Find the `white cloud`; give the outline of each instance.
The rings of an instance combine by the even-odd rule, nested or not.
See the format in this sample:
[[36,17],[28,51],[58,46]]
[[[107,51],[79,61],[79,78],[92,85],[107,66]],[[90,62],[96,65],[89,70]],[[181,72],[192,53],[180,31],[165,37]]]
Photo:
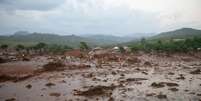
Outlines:
[[57,1],[53,0],[47,0],[41,1],[33,0],[29,0],[29,2],[25,0],[16,0],[17,5],[11,7],[12,2],[4,2],[7,0],[2,0],[0,9],[0,32],[9,32],[19,30],[24,30],[50,32],[66,34],[68,33],[72,34],[93,33],[97,33],[116,34],[123,33],[123,34],[139,32],[156,32],[165,31],[178,28],[185,27],[201,28],[201,5],[200,7],[201,1],[199,0],[65,0],[61,0]]

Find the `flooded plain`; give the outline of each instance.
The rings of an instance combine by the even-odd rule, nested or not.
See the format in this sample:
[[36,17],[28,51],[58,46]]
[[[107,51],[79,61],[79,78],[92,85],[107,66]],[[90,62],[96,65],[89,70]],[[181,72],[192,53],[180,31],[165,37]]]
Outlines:
[[[63,58],[62,63],[66,65],[64,65],[62,70],[52,71],[40,71],[44,65],[54,60],[46,56],[37,56],[33,58],[29,61],[19,61],[4,63],[0,64],[0,75],[1,73],[0,82],[0,101],[201,101],[201,58],[196,56],[175,54],[170,56],[147,54],[142,54],[138,55],[134,55],[135,58],[131,58],[130,62],[120,61],[105,61],[98,67],[96,59],[92,60],[84,59],[80,59],[71,61]],[[136,58],[140,61],[132,61],[132,59],[136,59]],[[126,56],[130,58],[130,55]],[[59,58],[59,56],[53,58]]]

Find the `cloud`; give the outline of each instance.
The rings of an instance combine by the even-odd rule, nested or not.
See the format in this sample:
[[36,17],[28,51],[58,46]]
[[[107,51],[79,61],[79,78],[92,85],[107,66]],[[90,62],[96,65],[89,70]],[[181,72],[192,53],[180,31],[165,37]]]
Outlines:
[[58,33],[63,34],[82,34],[89,33],[112,34],[116,35],[143,32],[148,33],[166,31],[178,28],[185,27],[201,28],[201,13],[199,4],[201,4],[201,0],[139,0],[76,0],[15,0],[11,1],[7,0],[0,0],[0,32],[5,33],[9,33],[13,32],[17,30],[22,30],[37,31]]
[[64,0],[0,0],[0,9],[7,10],[43,10],[41,11],[45,10],[49,10],[54,9],[54,8],[59,6],[60,5],[66,1]]

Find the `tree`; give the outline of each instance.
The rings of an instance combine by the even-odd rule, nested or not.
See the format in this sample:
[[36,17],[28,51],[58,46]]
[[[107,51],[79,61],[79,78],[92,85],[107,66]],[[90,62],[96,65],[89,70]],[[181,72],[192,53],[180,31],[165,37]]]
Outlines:
[[41,42],[37,44],[36,45],[34,48],[34,49],[39,50],[39,51],[41,54],[43,50],[44,51],[46,46],[48,45],[46,44]]
[[119,49],[121,53],[125,53],[125,51],[124,47],[120,46]]
[[146,42],[146,40],[147,39],[143,38],[139,41],[142,42],[140,43],[144,45]]
[[87,42],[80,42],[80,49],[83,50],[88,50],[89,48],[87,44],[85,43]]
[[140,41],[142,45],[144,50],[145,50],[146,46],[146,39],[144,38],[143,37]]
[[3,44],[0,46],[2,50],[6,50],[8,47],[8,45],[7,44]]
[[20,51],[26,48],[22,45],[20,44],[18,44],[15,49],[17,50],[15,51]]
[[47,45],[44,43],[41,42],[39,43],[35,46],[37,50],[38,49],[42,49],[46,47]]

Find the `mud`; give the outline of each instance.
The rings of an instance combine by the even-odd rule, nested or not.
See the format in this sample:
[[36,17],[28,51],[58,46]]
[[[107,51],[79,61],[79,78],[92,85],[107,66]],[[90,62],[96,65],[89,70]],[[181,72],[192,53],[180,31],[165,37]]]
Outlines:
[[[0,64],[0,101],[162,101],[199,101],[201,92],[201,76],[200,72],[201,66],[201,59],[195,55],[169,54],[168,56],[164,55],[152,54],[144,54],[126,55],[117,55],[113,57],[119,57],[118,61],[110,57],[111,61],[102,61],[102,58],[99,60],[103,62],[97,62],[99,58],[92,59],[84,58],[79,59],[79,58],[66,59],[62,59],[63,56],[37,56],[30,58],[30,61],[15,61],[3,63]],[[62,64],[54,64],[55,60],[59,60]],[[35,72],[40,70],[43,70],[43,72]],[[97,66],[101,64],[101,69]],[[126,60],[129,58],[130,60]]]

